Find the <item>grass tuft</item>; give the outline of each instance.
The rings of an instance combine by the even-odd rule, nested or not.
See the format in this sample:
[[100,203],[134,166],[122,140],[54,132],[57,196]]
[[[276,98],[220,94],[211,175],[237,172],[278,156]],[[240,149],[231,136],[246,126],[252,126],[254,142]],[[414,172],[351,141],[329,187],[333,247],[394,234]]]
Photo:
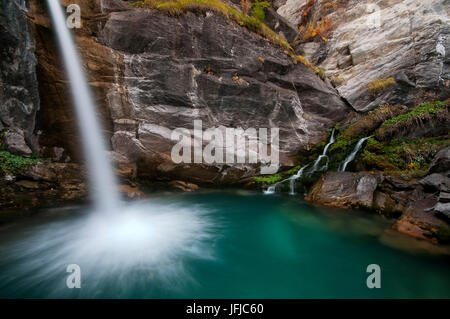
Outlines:
[[376,92],[374,91],[379,91],[383,90],[389,86],[394,84],[396,83],[395,79],[391,77],[392,78],[382,79],[378,78],[373,80],[368,83],[368,90],[371,91]]

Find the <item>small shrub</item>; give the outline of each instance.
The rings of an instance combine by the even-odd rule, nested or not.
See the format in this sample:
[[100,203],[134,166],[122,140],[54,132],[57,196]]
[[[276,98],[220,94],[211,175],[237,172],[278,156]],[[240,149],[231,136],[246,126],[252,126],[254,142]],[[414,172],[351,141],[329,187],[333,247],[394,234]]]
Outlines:
[[331,28],[331,18],[326,18],[328,19],[322,19],[317,23],[313,21],[309,22],[306,27],[300,26],[299,31],[302,35],[302,40],[305,41],[314,38],[318,35],[324,42],[328,41],[326,37],[328,33]]
[[395,84],[396,83],[395,79],[391,77],[392,78],[382,79],[378,78],[373,80],[368,83],[368,90],[371,91],[377,91],[382,90],[386,88],[391,85]]
[[252,4],[250,0],[241,0],[240,2],[242,11],[244,14],[248,16],[252,6]]
[[315,0],[307,0],[306,5],[305,3],[305,8],[303,12],[303,15],[304,17],[308,17],[310,14],[315,4]]
[[256,18],[262,22],[264,22],[265,18],[265,8],[270,7],[270,3],[266,1],[256,1],[253,6],[252,12],[252,16]]

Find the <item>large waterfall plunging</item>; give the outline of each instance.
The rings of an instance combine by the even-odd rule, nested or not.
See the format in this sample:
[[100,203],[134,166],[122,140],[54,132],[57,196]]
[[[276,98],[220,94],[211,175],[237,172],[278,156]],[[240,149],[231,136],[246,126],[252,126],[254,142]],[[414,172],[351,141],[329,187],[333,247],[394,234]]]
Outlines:
[[119,197],[115,179],[111,165],[105,154],[105,144],[101,134],[101,128],[99,123],[96,118],[95,109],[82,69],[72,37],[67,27],[64,15],[60,4],[58,0],[47,0],[48,5],[57,36],[71,88],[72,95],[76,111],[79,128],[83,143],[84,153],[88,170],[91,190],[98,210],[105,211],[111,211],[117,208]]

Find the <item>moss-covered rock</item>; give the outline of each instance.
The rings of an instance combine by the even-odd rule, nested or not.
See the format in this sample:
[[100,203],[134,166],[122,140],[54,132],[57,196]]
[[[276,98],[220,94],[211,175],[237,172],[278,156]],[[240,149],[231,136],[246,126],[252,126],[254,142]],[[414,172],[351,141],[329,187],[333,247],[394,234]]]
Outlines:
[[449,101],[437,101],[423,104],[418,106],[414,109],[407,113],[401,114],[386,121],[382,125],[375,133],[376,139],[383,141],[387,141],[393,138],[400,138],[404,137],[413,138],[428,137],[445,135],[449,134],[450,121],[449,112],[450,105]]

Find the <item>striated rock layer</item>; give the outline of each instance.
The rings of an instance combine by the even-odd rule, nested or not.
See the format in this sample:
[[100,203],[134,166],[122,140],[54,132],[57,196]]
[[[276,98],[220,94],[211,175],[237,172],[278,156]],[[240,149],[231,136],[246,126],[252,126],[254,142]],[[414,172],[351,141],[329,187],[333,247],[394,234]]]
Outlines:
[[[318,0],[314,1],[298,0],[287,0],[285,4],[278,9],[278,13],[294,24],[307,24],[310,20],[317,25],[322,19],[331,22],[331,29],[326,36],[329,40],[325,42],[318,36],[302,41],[298,46],[305,56],[325,69],[332,78],[340,94],[358,111],[367,111],[383,104],[405,104],[409,106],[417,104],[422,100],[443,99],[450,97],[450,31],[449,6],[447,0],[391,0],[387,1],[357,0]],[[370,82],[377,79],[385,80],[393,77],[396,82],[385,88],[369,89]],[[307,3],[313,3],[312,7]]]
[[[170,139],[172,130],[178,128],[193,129],[193,120],[203,120],[203,129],[216,127],[251,128],[280,128],[280,165],[292,165],[294,154],[324,138],[324,132],[335,122],[343,119],[350,110],[330,84],[323,81],[302,64],[295,64],[278,46],[213,12],[199,13],[187,12],[176,18],[154,10],[130,8],[126,1],[80,1],[83,17],[83,27],[77,31],[77,39],[95,97],[111,142],[111,149],[137,165],[137,176],[144,178],[163,178],[188,180],[200,183],[231,183],[242,177],[259,174],[258,166],[252,165],[187,164],[175,165],[169,155],[175,142]],[[42,113],[39,118],[39,127],[43,132],[40,140],[44,148],[52,151],[55,146],[64,147],[73,158],[78,142],[74,133],[70,103],[61,98],[67,96],[67,90],[44,5],[37,1],[32,1],[36,34],[38,39],[37,52],[39,63],[38,73],[42,95]]]
[[37,62],[34,53],[35,42],[31,32],[26,13],[28,9],[27,1],[20,1],[1,0],[0,5],[0,118],[0,132],[4,130],[4,143],[8,150],[15,154],[29,156],[34,151],[38,151],[35,136],[35,124],[36,114],[39,109],[40,102],[37,82],[36,67]]

